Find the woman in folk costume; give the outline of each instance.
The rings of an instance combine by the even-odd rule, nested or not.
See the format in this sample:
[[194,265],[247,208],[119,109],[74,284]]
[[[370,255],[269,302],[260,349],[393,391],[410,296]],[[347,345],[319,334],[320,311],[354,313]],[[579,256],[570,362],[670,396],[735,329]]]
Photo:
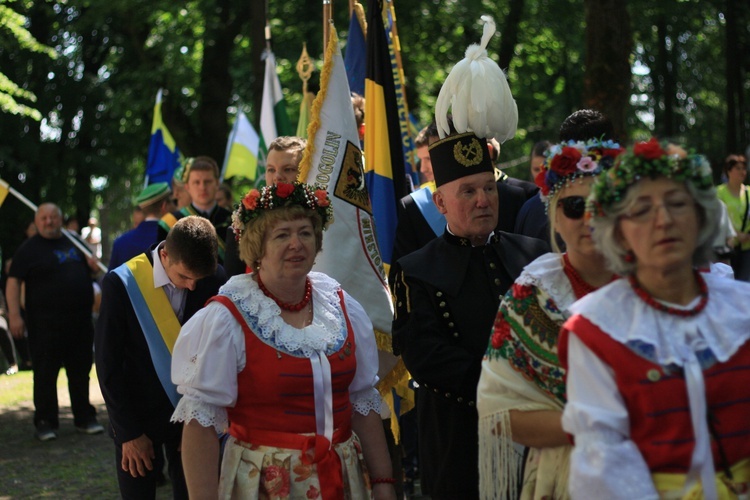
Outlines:
[[[519,498],[526,499],[567,498],[568,461],[571,447],[561,424],[562,411],[565,403],[564,372],[557,359],[557,337],[563,323],[569,316],[568,308],[576,300],[612,280],[613,275],[592,243],[590,230],[583,220],[585,202],[596,174],[612,166],[617,156],[623,151],[616,142],[592,140],[585,143],[572,141],[551,147],[542,170],[536,177],[547,211],[554,252],[541,256],[526,267],[500,305],[487,353],[483,361],[478,393],[480,460],[480,490],[483,498]],[[524,461],[518,445],[529,447],[522,483],[518,484]],[[566,252],[562,253],[557,244],[557,235],[565,242]]]
[[720,214],[710,166],[703,157],[654,140],[638,143],[618,158],[615,166],[598,177],[587,205],[594,241],[613,271],[624,277],[575,303],[560,338],[560,358],[567,371],[567,403],[563,416],[563,428],[574,436],[576,446],[571,456],[570,492],[575,498],[642,499],[671,498],[747,498],[750,486],[750,310],[747,306],[750,285],[714,273],[699,272],[712,257],[712,248]]
[[[316,254],[321,250],[322,232],[333,215],[326,191],[300,183],[280,183],[247,193],[233,215],[233,227],[239,240],[240,256],[255,272],[232,277],[213,300],[183,327],[173,353],[172,377],[183,396],[172,419],[185,422],[182,450],[186,478],[191,498],[222,498],[395,498],[390,460],[379,414],[381,399],[376,389],[378,358],[372,326],[362,307],[326,275],[311,271]],[[229,432],[219,474],[219,446],[217,432]]]

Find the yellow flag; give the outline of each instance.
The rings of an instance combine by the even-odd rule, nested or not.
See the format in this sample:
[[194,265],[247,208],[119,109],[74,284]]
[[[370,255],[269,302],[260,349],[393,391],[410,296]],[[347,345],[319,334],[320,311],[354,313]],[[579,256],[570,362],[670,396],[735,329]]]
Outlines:
[[6,182],[1,179],[0,180],[0,206],[2,205],[5,199],[9,193],[9,186]]

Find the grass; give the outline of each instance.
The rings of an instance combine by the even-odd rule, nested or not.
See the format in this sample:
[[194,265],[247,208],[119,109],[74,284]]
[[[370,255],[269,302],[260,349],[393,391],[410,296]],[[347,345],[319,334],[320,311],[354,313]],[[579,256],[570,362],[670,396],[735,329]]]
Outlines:
[[[12,376],[4,376],[0,377],[0,409],[19,405],[32,400],[33,394],[33,371],[21,371]],[[58,392],[62,391],[67,392],[67,377],[64,369],[60,371],[57,383]],[[90,374],[92,384],[98,385],[96,370],[92,367]]]
[[16,406],[31,398],[33,387],[33,373],[30,371],[23,371],[11,376],[0,376],[0,408]]
[[[12,376],[0,375],[0,471],[0,500],[37,499],[114,499],[120,498],[115,471],[113,442],[107,433],[93,436],[82,435],[76,432],[68,400],[66,371],[61,370],[57,385],[60,404],[60,427],[57,440],[41,443],[33,438],[33,376],[31,371],[24,371]],[[108,423],[107,413],[100,394],[95,370],[91,371],[91,402],[97,409],[99,422],[107,427]],[[157,488],[157,499],[171,498],[171,486]]]

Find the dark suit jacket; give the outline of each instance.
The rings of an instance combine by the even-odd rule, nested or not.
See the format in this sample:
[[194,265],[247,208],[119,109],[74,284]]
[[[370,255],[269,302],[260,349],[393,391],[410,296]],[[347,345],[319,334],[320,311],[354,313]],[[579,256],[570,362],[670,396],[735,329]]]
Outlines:
[[[171,401],[163,389],[153,365],[147,343],[122,281],[114,272],[109,272],[102,281],[102,302],[95,332],[95,356],[98,379],[107,407],[110,423],[109,433],[118,444],[132,440],[145,433],[153,441],[162,442],[169,436],[179,435],[182,425],[171,424],[169,420],[174,410]],[[199,281],[195,290],[187,292],[183,322],[187,320],[205,304],[208,299],[217,293],[219,288],[227,279],[223,269],[220,265],[214,274]],[[151,253],[146,251],[148,258],[152,260]]]
[[538,193],[539,189],[537,185],[532,182],[526,181],[519,179],[511,177],[505,177],[505,183],[509,185],[521,188],[524,192],[527,200],[531,198]]
[[549,222],[544,203],[539,196],[534,196],[523,205],[518,215],[515,227],[514,232],[520,234],[541,239],[549,243]]
[[155,243],[159,241],[159,220],[144,220],[135,228],[124,233],[114,241],[109,262],[109,268],[114,269],[134,257],[146,251]]

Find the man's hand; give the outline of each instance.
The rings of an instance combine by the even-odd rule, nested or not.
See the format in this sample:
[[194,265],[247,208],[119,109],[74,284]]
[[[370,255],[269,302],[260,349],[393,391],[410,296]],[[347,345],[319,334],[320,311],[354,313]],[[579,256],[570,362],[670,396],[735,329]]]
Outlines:
[[122,460],[121,465],[123,470],[130,473],[133,477],[146,476],[146,469],[153,470],[153,466],[152,461],[155,457],[152,441],[144,434],[137,438],[122,444]]
[[99,261],[97,257],[93,255],[89,257],[86,258],[88,265],[93,272],[99,272],[100,270],[98,266]]
[[18,339],[22,339],[24,335],[25,329],[25,323],[23,319],[20,314],[9,314],[8,321],[9,319],[9,326],[10,332],[14,338]]

